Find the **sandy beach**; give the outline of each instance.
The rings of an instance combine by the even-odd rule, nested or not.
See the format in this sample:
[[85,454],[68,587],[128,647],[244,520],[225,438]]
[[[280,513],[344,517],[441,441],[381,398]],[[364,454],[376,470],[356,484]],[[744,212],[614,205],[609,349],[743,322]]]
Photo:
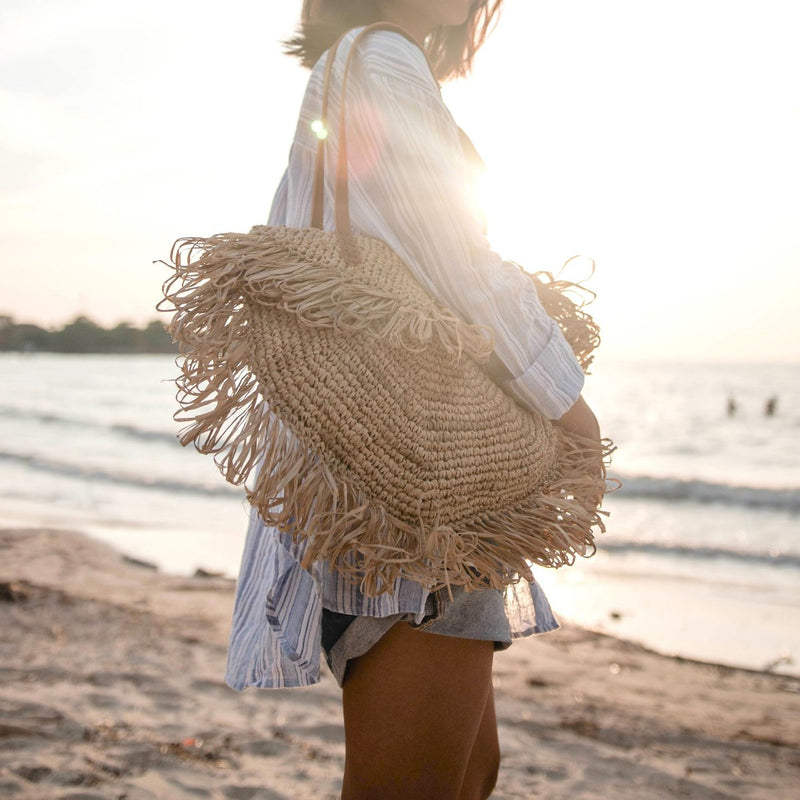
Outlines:
[[[313,689],[235,693],[222,682],[234,582],[214,575],[171,577],[78,533],[37,529],[0,530],[0,625],[3,631],[0,658],[0,796],[13,799],[68,798],[75,800],[214,798],[238,800],[337,799],[344,752],[338,689],[329,674]],[[700,798],[795,798],[800,787],[800,679],[660,656],[634,644],[567,626],[553,635],[521,641],[495,659],[495,682],[503,763],[495,798],[599,799]]]

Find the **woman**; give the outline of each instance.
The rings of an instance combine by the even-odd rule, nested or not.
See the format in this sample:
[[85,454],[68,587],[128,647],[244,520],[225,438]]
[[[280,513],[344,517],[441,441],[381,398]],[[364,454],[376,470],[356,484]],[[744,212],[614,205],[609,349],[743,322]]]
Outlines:
[[[354,232],[384,240],[398,253],[429,292],[471,322],[491,326],[496,342],[494,373],[500,384],[520,403],[558,420],[564,428],[599,441],[596,419],[580,395],[584,374],[556,324],[545,315],[532,282],[490,250],[468,193],[470,150],[442,101],[427,55],[440,81],[466,73],[502,2],[497,0],[306,0],[299,34],[289,48],[312,68],[285,174],[272,204],[269,225],[308,226],[318,135],[328,136],[324,228],[333,229],[333,172],[337,150],[337,131],[319,131],[321,92],[329,45],[350,27],[335,56],[329,118],[338,119],[343,62],[360,27],[381,19],[408,31],[416,43],[393,31],[373,30],[356,45],[347,92],[350,210]],[[321,563],[302,570],[303,543],[265,524],[253,513],[237,589],[227,680],[233,688],[302,686],[318,682],[321,648],[343,691],[346,751],[342,798],[468,800],[489,797],[497,776],[499,754],[491,678],[493,652],[509,646],[513,638],[553,630],[558,626],[538,585],[518,584],[503,595],[494,590],[432,594],[419,584],[399,578],[392,593],[370,599]]]

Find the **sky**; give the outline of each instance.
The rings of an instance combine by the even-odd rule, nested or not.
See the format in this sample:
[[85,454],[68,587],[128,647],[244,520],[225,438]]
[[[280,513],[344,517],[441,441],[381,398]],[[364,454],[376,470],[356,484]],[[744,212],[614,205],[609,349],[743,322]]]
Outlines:
[[[596,266],[588,285],[599,295],[590,310],[601,325],[603,358],[687,361],[800,361],[800,59],[791,0],[605,0],[506,0],[499,24],[476,61],[471,78],[444,85],[444,99],[488,164],[482,191],[492,249],[530,270],[555,270],[576,253],[566,277],[583,278]],[[281,41],[293,32],[301,0],[229,0],[224,4],[166,0],[119,3],[102,0],[3,0],[0,20],[0,314],[55,327],[83,313],[106,325],[153,320],[170,246],[177,237],[242,229],[264,222],[286,160],[307,73],[281,52]]]

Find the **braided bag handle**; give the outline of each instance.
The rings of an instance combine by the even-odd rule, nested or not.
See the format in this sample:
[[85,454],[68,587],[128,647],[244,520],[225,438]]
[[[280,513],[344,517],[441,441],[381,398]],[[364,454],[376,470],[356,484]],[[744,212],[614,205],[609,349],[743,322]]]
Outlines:
[[[418,46],[411,34],[401,27],[388,22],[378,22],[366,26],[354,37],[346,57],[341,86],[341,99],[338,123],[338,151],[334,200],[336,231],[344,241],[352,240],[352,231],[349,208],[346,108],[346,94],[351,64],[359,42],[374,30],[389,30],[399,34]],[[325,152],[326,136],[321,136],[318,142],[311,221],[311,227],[322,229],[324,194]],[[328,113],[330,90],[333,67],[340,44],[350,31],[346,31],[341,34],[328,51],[323,82],[322,103],[320,120],[323,131],[328,131]],[[428,65],[433,73],[429,60]]]

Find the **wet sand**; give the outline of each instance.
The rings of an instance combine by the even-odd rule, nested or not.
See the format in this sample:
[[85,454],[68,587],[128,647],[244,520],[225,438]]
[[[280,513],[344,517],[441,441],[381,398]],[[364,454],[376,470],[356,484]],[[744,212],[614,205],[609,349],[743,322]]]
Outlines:
[[[338,687],[327,673],[319,686],[298,690],[233,692],[222,681],[234,582],[214,575],[188,578],[165,575],[79,533],[33,529],[0,531],[0,797],[124,800],[203,798],[241,800],[337,799],[344,752]],[[494,798],[649,800],[653,798],[795,798],[800,786],[800,679],[662,656],[621,640],[567,626],[555,634],[521,641],[495,659],[495,682],[503,764]]]

